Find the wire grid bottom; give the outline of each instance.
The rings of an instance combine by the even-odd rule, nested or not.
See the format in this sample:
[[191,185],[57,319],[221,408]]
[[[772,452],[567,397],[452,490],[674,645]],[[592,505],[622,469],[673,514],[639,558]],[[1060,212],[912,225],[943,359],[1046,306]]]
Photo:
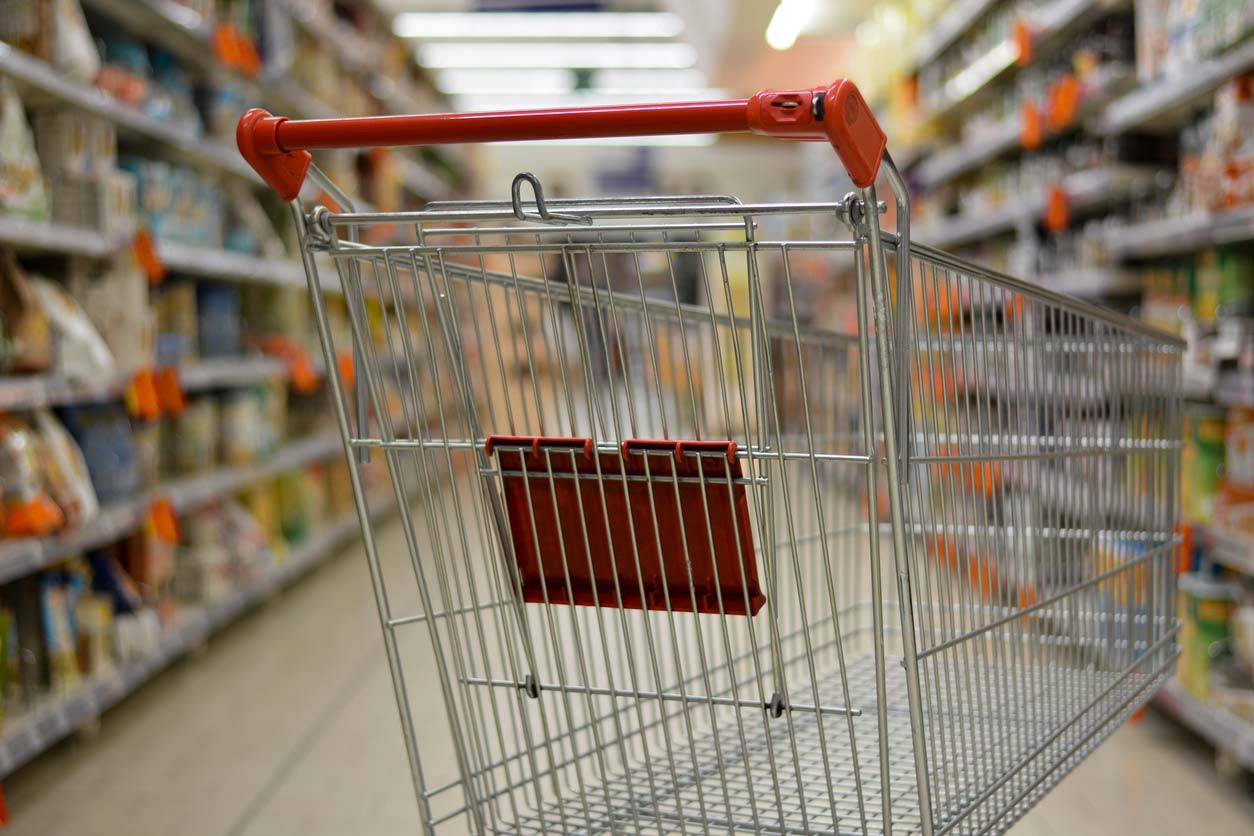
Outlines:
[[[865,656],[848,663],[850,702],[863,710],[853,723],[858,758],[857,769],[851,756],[848,720],[840,715],[823,715],[824,740],[820,740],[818,716],[809,713],[776,719],[767,724],[745,716],[743,739],[734,722],[687,743],[675,742],[673,758],[663,754],[581,794],[575,791],[521,821],[498,825],[492,832],[503,834],[746,834],[884,834],[873,657]],[[1150,696],[1166,674],[1052,670],[1083,685],[1072,703],[1034,706],[1030,717],[1019,716],[992,702],[961,706],[968,723],[981,723],[982,731],[928,766],[934,782],[949,772],[949,787],[962,786],[957,796],[945,792],[948,810],[934,810],[938,832],[962,832],[1003,833]],[[891,833],[910,836],[921,830],[904,671],[899,659],[888,661],[888,747],[892,810]],[[987,783],[972,766],[995,752],[1004,761],[1007,748],[1022,757],[1075,715],[1084,715],[1074,734],[1062,735],[1028,764],[1016,780],[978,806],[969,823],[955,814],[978,796]],[[840,704],[840,674],[836,670],[819,682],[824,704]],[[1097,715],[1083,713],[1086,702],[1112,685]],[[824,769],[824,744],[830,771]]]

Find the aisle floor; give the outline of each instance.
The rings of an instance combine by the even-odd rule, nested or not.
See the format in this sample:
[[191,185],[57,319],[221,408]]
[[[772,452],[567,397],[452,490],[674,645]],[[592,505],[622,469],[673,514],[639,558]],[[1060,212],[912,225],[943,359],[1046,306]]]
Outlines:
[[[5,781],[14,834],[89,836],[195,834],[229,836],[416,833],[417,817],[365,564],[358,549],[349,549],[251,616],[211,640],[211,646],[174,666],[104,717],[97,732],[71,740]],[[1254,801],[1235,782],[1217,777],[1210,750],[1175,725],[1151,712],[1143,722],[1122,729],[1013,830],[1014,836],[1205,833],[1214,836],[1243,836],[1254,830]],[[384,553],[400,553],[400,527],[389,526],[381,539]]]

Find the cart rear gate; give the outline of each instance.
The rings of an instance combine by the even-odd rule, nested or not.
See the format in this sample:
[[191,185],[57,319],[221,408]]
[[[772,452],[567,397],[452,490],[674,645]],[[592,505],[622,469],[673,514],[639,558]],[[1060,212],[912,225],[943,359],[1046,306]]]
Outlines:
[[[872,115],[849,81],[814,90],[768,91],[746,101],[552,111],[294,122],[254,110],[240,122],[240,150],[293,207],[346,454],[384,456],[403,515],[400,534],[377,539],[355,466],[353,482],[424,833],[993,834],[1004,832],[1163,683],[1176,655],[1173,603],[1180,441],[1180,343],[1134,321],[910,242],[908,197]],[[312,148],[743,130],[832,143],[857,188],[838,202],[750,205],[725,196],[545,200],[537,178],[519,174],[509,200],[432,203],[415,212],[359,212],[309,161]],[[350,328],[334,330],[321,289],[329,271],[343,288]],[[336,205],[305,210],[297,197],[308,178]],[[356,354],[356,388],[349,392],[333,359],[350,347]],[[879,204],[875,181],[887,182],[894,204]]]

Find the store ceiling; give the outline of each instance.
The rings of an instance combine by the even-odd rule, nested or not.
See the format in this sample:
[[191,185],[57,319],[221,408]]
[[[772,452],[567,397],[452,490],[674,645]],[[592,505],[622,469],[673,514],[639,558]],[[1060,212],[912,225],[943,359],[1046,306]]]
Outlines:
[[816,84],[848,72],[852,31],[867,7],[835,0],[784,0],[778,14],[796,43],[782,52],[767,46],[766,34],[779,5],[773,0],[411,0],[380,0],[380,5],[397,14],[398,33],[413,38],[421,61],[435,71],[439,84],[455,96],[460,109],[542,106],[574,100],[604,103],[743,95],[768,86],[783,87]]

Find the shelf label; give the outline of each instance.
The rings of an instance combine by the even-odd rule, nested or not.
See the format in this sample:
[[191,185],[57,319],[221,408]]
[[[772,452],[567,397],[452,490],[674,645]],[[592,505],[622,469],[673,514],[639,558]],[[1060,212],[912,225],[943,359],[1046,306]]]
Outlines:
[[1065,231],[1070,225],[1070,214],[1069,197],[1061,184],[1053,184],[1047,188],[1044,205],[1043,223],[1048,232],[1055,233]]
[[161,414],[161,406],[155,374],[152,369],[143,369],[135,373],[126,389],[125,400],[129,413],[134,417],[142,421],[149,421],[156,420]]
[[1016,48],[1016,64],[1020,67],[1025,67],[1031,64],[1033,59],[1033,50],[1034,34],[1030,26],[1021,19],[1017,19],[1012,26],[1012,39]]
[[1048,94],[1047,121],[1050,132],[1059,133],[1069,128],[1075,123],[1078,116],[1082,87],[1075,73],[1065,73],[1051,85]]
[[180,526],[173,505],[167,497],[157,497],[151,503],[148,512],[146,523],[155,537],[161,541],[172,545],[179,544],[181,537]]
[[1035,150],[1041,147],[1043,140],[1043,130],[1041,114],[1035,102],[1026,101],[1021,104],[1020,114],[1021,118],[1019,142],[1022,150]]
[[169,366],[160,369],[156,376],[156,388],[159,407],[162,413],[166,415],[175,416],[182,414],[186,407],[186,398],[176,366]]
[[154,239],[147,229],[141,228],[136,233],[132,243],[132,247],[137,263],[152,285],[158,284],[166,278],[167,270],[159,255]]

